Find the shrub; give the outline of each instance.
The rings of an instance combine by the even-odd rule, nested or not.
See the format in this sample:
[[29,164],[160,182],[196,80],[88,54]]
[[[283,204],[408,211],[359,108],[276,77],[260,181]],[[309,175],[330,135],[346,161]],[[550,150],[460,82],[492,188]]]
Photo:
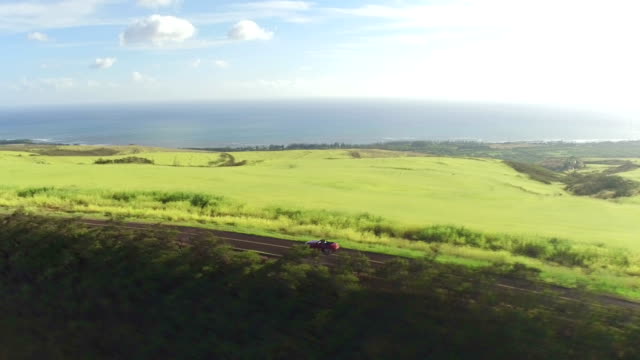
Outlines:
[[202,208],[206,207],[210,203],[210,199],[207,196],[199,194],[195,194],[190,200],[191,207],[192,206]]
[[511,167],[515,170],[521,173],[528,175],[531,179],[547,184],[554,182],[562,181],[562,177],[560,174],[538,165],[514,161],[504,161],[507,165]]
[[94,164],[130,164],[134,163],[139,164],[154,164],[154,161],[149,159],[140,157],[130,156],[131,157],[127,157],[118,159],[103,159],[101,158],[95,161],[94,160]]
[[170,193],[155,193],[154,196],[154,200],[162,203],[165,204],[172,202],[185,201],[190,201],[192,197],[192,194],[187,193],[183,192],[172,192]]
[[221,153],[216,161],[212,161],[208,162],[209,166],[228,167],[243,166],[247,164],[247,160],[241,160],[243,161],[236,162],[234,156],[228,153]]
[[294,220],[302,220],[303,218],[303,212],[299,210],[295,210],[285,209],[278,207],[271,210],[273,214],[273,218],[276,219],[280,217],[285,217]]
[[134,193],[130,192],[118,192],[111,195],[111,198],[118,201],[129,202],[136,199],[137,197],[138,196]]
[[513,249],[514,254],[522,255],[528,257],[541,259],[545,257],[547,253],[547,247],[543,244],[532,242],[526,242],[516,245]]
[[555,238],[551,238],[549,242],[552,248],[551,253],[547,256],[547,260],[558,263],[558,264],[568,266],[584,266],[585,264],[586,256],[573,249],[572,245],[566,240],[562,240]]
[[[484,235],[481,233],[469,230],[463,227],[443,225],[435,225],[432,226],[404,231],[401,235],[404,238],[411,240],[417,240],[432,243],[447,243],[455,245],[477,246],[481,246],[486,243]],[[393,231],[386,230],[389,235],[393,235]]]
[[576,195],[585,196],[614,197],[612,198],[631,196],[637,191],[639,184],[631,180],[628,180],[616,175],[608,175],[600,173],[592,174],[587,174],[571,173],[566,180],[567,185],[566,189]]
[[17,192],[17,196],[24,198],[29,197],[33,197],[38,194],[46,193],[53,190],[55,188],[51,187],[36,187],[32,188],[28,188]]
[[541,166],[550,170],[562,172],[585,168],[585,163],[581,160],[575,157],[570,157],[568,158],[554,158],[546,159],[539,163]]
[[225,199],[224,197],[205,194],[185,192],[152,192],[151,194],[154,201],[160,202],[163,204],[182,201],[187,202],[193,207],[202,208],[216,206]]
[[120,152],[116,149],[104,148],[94,148],[82,150],[83,149],[73,149],[65,147],[57,147],[43,146],[45,147],[34,149],[37,154],[45,156],[109,156],[116,155]]
[[638,165],[630,161],[625,162],[619,166],[605,170],[603,173],[609,175],[624,172],[632,171],[637,169],[640,168],[640,165]]

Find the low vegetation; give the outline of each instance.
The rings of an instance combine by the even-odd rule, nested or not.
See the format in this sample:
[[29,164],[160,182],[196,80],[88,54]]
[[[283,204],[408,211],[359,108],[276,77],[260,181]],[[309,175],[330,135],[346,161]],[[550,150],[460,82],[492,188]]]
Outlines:
[[33,141],[29,139],[0,139],[0,145],[17,145],[30,144],[34,144],[34,141]]
[[224,167],[243,166],[247,164],[247,161],[245,160],[240,161],[236,161],[235,157],[232,155],[228,153],[221,153],[218,159],[213,161],[210,161],[208,164],[209,166]]
[[118,154],[120,152],[116,149],[108,148],[100,148],[78,149],[69,149],[63,146],[57,147],[42,146],[35,149],[35,153],[46,156],[109,156]]
[[[530,259],[535,263],[548,265],[546,269],[553,274],[554,268],[577,269],[591,276],[582,280],[584,285],[595,289],[601,287],[599,275],[609,277],[613,274],[624,277],[640,275],[640,253],[602,244],[575,243],[565,239],[478,232],[459,226],[447,225],[409,226],[398,224],[382,217],[366,213],[350,214],[324,210],[307,210],[276,207],[256,208],[234,201],[222,196],[191,192],[137,191],[117,191],[85,192],[70,188],[40,187],[11,190],[0,194],[0,206],[15,198],[15,203],[34,209],[62,211],[77,214],[85,214],[120,219],[190,223],[198,225],[232,226],[251,231],[265,231],[299,238],[309,236],[320,238],[336,239],[349,247],[367,250],[375,249],[392,253],[413,252],[414,256],[429,256],[435,252],[446,257],[463,255],[470,258],[487,259],[500,263],[514,263],[523,259]],[[628,282],[610,287],[608,291],[619,292],[629,296],[640,296],[640,282]],[[550,280],[555,281],[552,274]]]
[[527,175],[533,180],[541,182],[546,184],[550,184],[554,182],[561,182],[563,179],[563,175],[553,171],[547,168],[540,165],[526,163],[514,161],[505,161],[505,163],[517,171],[523,173]]
[[603,171],[603,173],[609,175],[614,174],[631,171],[635,170],[640,168],[640,165],[634,163],[630,161],[624,161],[623,163],[618,166],[607,169]]
[[498,359],[522,358],[524,353],[528,359],[636,359],[639,355],[637,344],[639,333],[637,314],[621,308],[595,306],[564,300],[549,293],[510,292],[493,287],[496,274],[524,274],[527,267],[515,266],[487,269],[477,269],[436,263],[429,259],[392,261],[374,270],[358,257],[342,257],[336,267],[328,268],[319,264],[314,253],[302,248],[277,261],[267,261],[254,254],[234,252],[215,239],[193,238],[188,246],[175,234],[156,231],[132,231],[114,227],[90,229],[66,220],[54,220],[17,213],[0,220],[0,335],[0,353],[6,359],[107,359],[124,358],[147,359],[254,359],[258,358],[335,359],[451,359],[472,357]]
[[504,162],[517,171],[525,174],[532,179],[546,184],[550,184],[554,182],[561,182],[567,185],[565,189],[571,193],[580,196],[590,196],[603,199],[626,197],[635,196],[640,188],[640,184],[632,180],[626,179],[619,176],[613,175],[620,172],[630,171],[640,167],[633,163],[627,162],[617,167],[608,169],[600,173],[585,173],[571,172],[567,174],[555,172],[539,165],[510,161]]
[[117,159],[103,159],[101,158],[94,161],[94,164],[154,164],[154,161],[146,158],[133,156],[126,157]]
[[579,170],[585,168],[586,166],[583,160],[575,157],[570,157],[568,158],[552,158],[546,159],[540,162],[539,165],[550,170],[558,172],[563,172]]
[[604,199],[611,198],[627,197],[635,195],[640,187],[637,182],[613,175],[608,175],[604,173],[590,173],[586,174],[574,173],[570,173],[565,179],[566,186],[567,190],[577,195],[584,196],[593,196]]
[[452,157],[475,157],[492,158],[522,162],[535,163],[549,161],[549,163],[557,163],[558,159],[562,159],[562,165],[581,166],[580,162],[564,164],[565,160],[597,157],[602,158],[640,158],[640,141],[631,141],[580,143],[556,141],[491,143],[472,141],[431,141],[420,140],[416,141],[398,141],[370,144],[347,144],[341,143],[276,145],[208,148],[192,148],[192,150],[200,150],[222,152],[267,151],[312,150],[345,149],[374,149],[422,153],[432,155]]

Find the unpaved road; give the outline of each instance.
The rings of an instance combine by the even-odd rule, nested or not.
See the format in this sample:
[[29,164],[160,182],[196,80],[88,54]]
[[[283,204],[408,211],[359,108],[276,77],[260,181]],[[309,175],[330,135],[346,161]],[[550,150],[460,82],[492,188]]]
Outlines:
[[[222,240],[237,250],[252,251],[271,257],[280,257],[285,255],[293,246],[302,244],[301,242],[277,238],[217,230],[173,225],[138,223],[133,222],[119,223],[114,223],[102,220],[82,219],[78,221],[91,227],[100,227],[113,226],[135,230],[162,229],[178,232],[186,242],[189,238],[206,235],[212,235]],[[583,303],[601,307],[616,307],[640,312],[640,303],[613,296],[588,294],[578,290],[554,285],[539,283],[534,283],[526,280],[503,277],[499,277],[494,284],[497,290],[534,293],[544,296],[549,296],[567,301]],[[395,256],[376,253],[359,251],[341,248],[337,254],[323,258],[323,263],[330,266],[338,260],[341,254],[358,253],[363,254],[369,258],[370,263],[374,266],[382,266],[386,261],[396,258]]]
[[[187,240],[191,237],[207,235],[211,235],[223,241],[238,250],[253,251],[271,257],[280,257],[285,255],[293,246],[303,244],[302,242],[277,238],[255,235],[208,229],[171,225],[164,225],[137,223],[130,222],[115,224],[107,221],[83,219],[79,221],[86,225],[98,227],[115,226],[122,228],[138,230],[163,228],[169,230],[175,231],[181,234],[183,239]],[[395,258],[394,256],[370,252],[365,252],[341,248],[336,255],[332,256],[326,257],[327,260],[338,257],[342,254],[359,253],[363,254],[368,257],[370,263],[374,266],[384,264],[384,262]]]

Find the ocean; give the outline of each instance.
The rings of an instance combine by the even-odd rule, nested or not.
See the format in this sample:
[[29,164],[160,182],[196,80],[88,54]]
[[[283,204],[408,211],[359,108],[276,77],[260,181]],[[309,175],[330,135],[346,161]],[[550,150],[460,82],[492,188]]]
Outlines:
[[199,103],[163,103],[22,107],[0,108],[0,139],[34,139],[59,143],[121,145],[133,144],[172,147],[205,147],[244,146],[301,143],[344,143],[359,144],[403,140],[466,140],[500,142],[509,141],[556,141],[628,140],[640,139],[640,126],[625,118],[611,114],[538,106],[386,100],[311,100],[283,101],[239,101]]

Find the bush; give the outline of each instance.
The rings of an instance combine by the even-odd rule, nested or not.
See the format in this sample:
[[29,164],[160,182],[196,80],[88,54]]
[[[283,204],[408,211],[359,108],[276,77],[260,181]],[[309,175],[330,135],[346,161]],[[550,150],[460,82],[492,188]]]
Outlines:
[[209,166],[228,167],[242,166],[247,164],[247,160],[236,162],[234,156],[228,153],[221,153],[216,161],[212,161],[208,162]]
[[172,192],[168,193],[154,193],[154,200],[163,203],[161,204],[166,204],[171,202],[186,201],[190,201],[193,195],[193,194],[182,192]]
[[46,193],[51,191],[55,188],[51,187],[36,187],[32,188],[28,188],[17,192],[17,196],[24,198],[29,197],[33,197],[38,194]]
[[547,257],[547,259],[558,264],[566,266],[584,266],[585,264],[586,256],[574,250],[572,246],[568,241],[555,238],[553,238],[548,241],[551,245],[552,249],[551,253]]
[[189,202],[190,205],[197,208],[203,209],[206,207],[216,206],[217,205],[224,200],[224,197],[205,194],[185,192],[169,192],[163,193],[155,192],[151,193],[154,200],[165,204],[173,202],[178,202],[182,201]]
[[149,159],[140,157],[130,156],[131,157],[127,157],[118,159],[103,159],[101,158],[94,161],[94,164],[150,164],[154,164],[154,161]]
[[561,172],[575,170],[585,168],[585,163],[581,160],[575,157],[571,157],[567,158],[552,158],[546,159],[539,163],[543,167],[553,171]]
[[111,194],[111,198],[118,201],[129,202],[136,199],[137,198],[137,194],[130,192],[119,192]]
[[610,175],[618,173],[632,171],[637,169],[640,168],[640,165],[638,165],[630,161],[625,161],[624,163],[616,167],[610,168],[602,172],[605,174]]
[[590,174],[571,173],[566,179],[567,184],[566,189],[576,195],[585,196],[611,197],[615,198],[620,197],[625,197],[634,195],[638,189],[639,184],[631,180],[628,180],[616,175],[608,175],[600,173]]
[[199,194],[194,194],[190,200],[190,201],[191,206],[202,208],[206,207],[210,203],[210,199],[207,196]]
[[541,166],[537,165],[514,161],[504,161],[507,165],[511,167],[515,170],[522,173],[528,175],[531,179],[547,184],[554,182],[562,181],[562,175]]
[[513,249],[513,253],[518,255],[522,255],[528,257],[540,259],[544,259],[547,254],[547,248],[544,244],[532,242],[525,242],[515,246]]

